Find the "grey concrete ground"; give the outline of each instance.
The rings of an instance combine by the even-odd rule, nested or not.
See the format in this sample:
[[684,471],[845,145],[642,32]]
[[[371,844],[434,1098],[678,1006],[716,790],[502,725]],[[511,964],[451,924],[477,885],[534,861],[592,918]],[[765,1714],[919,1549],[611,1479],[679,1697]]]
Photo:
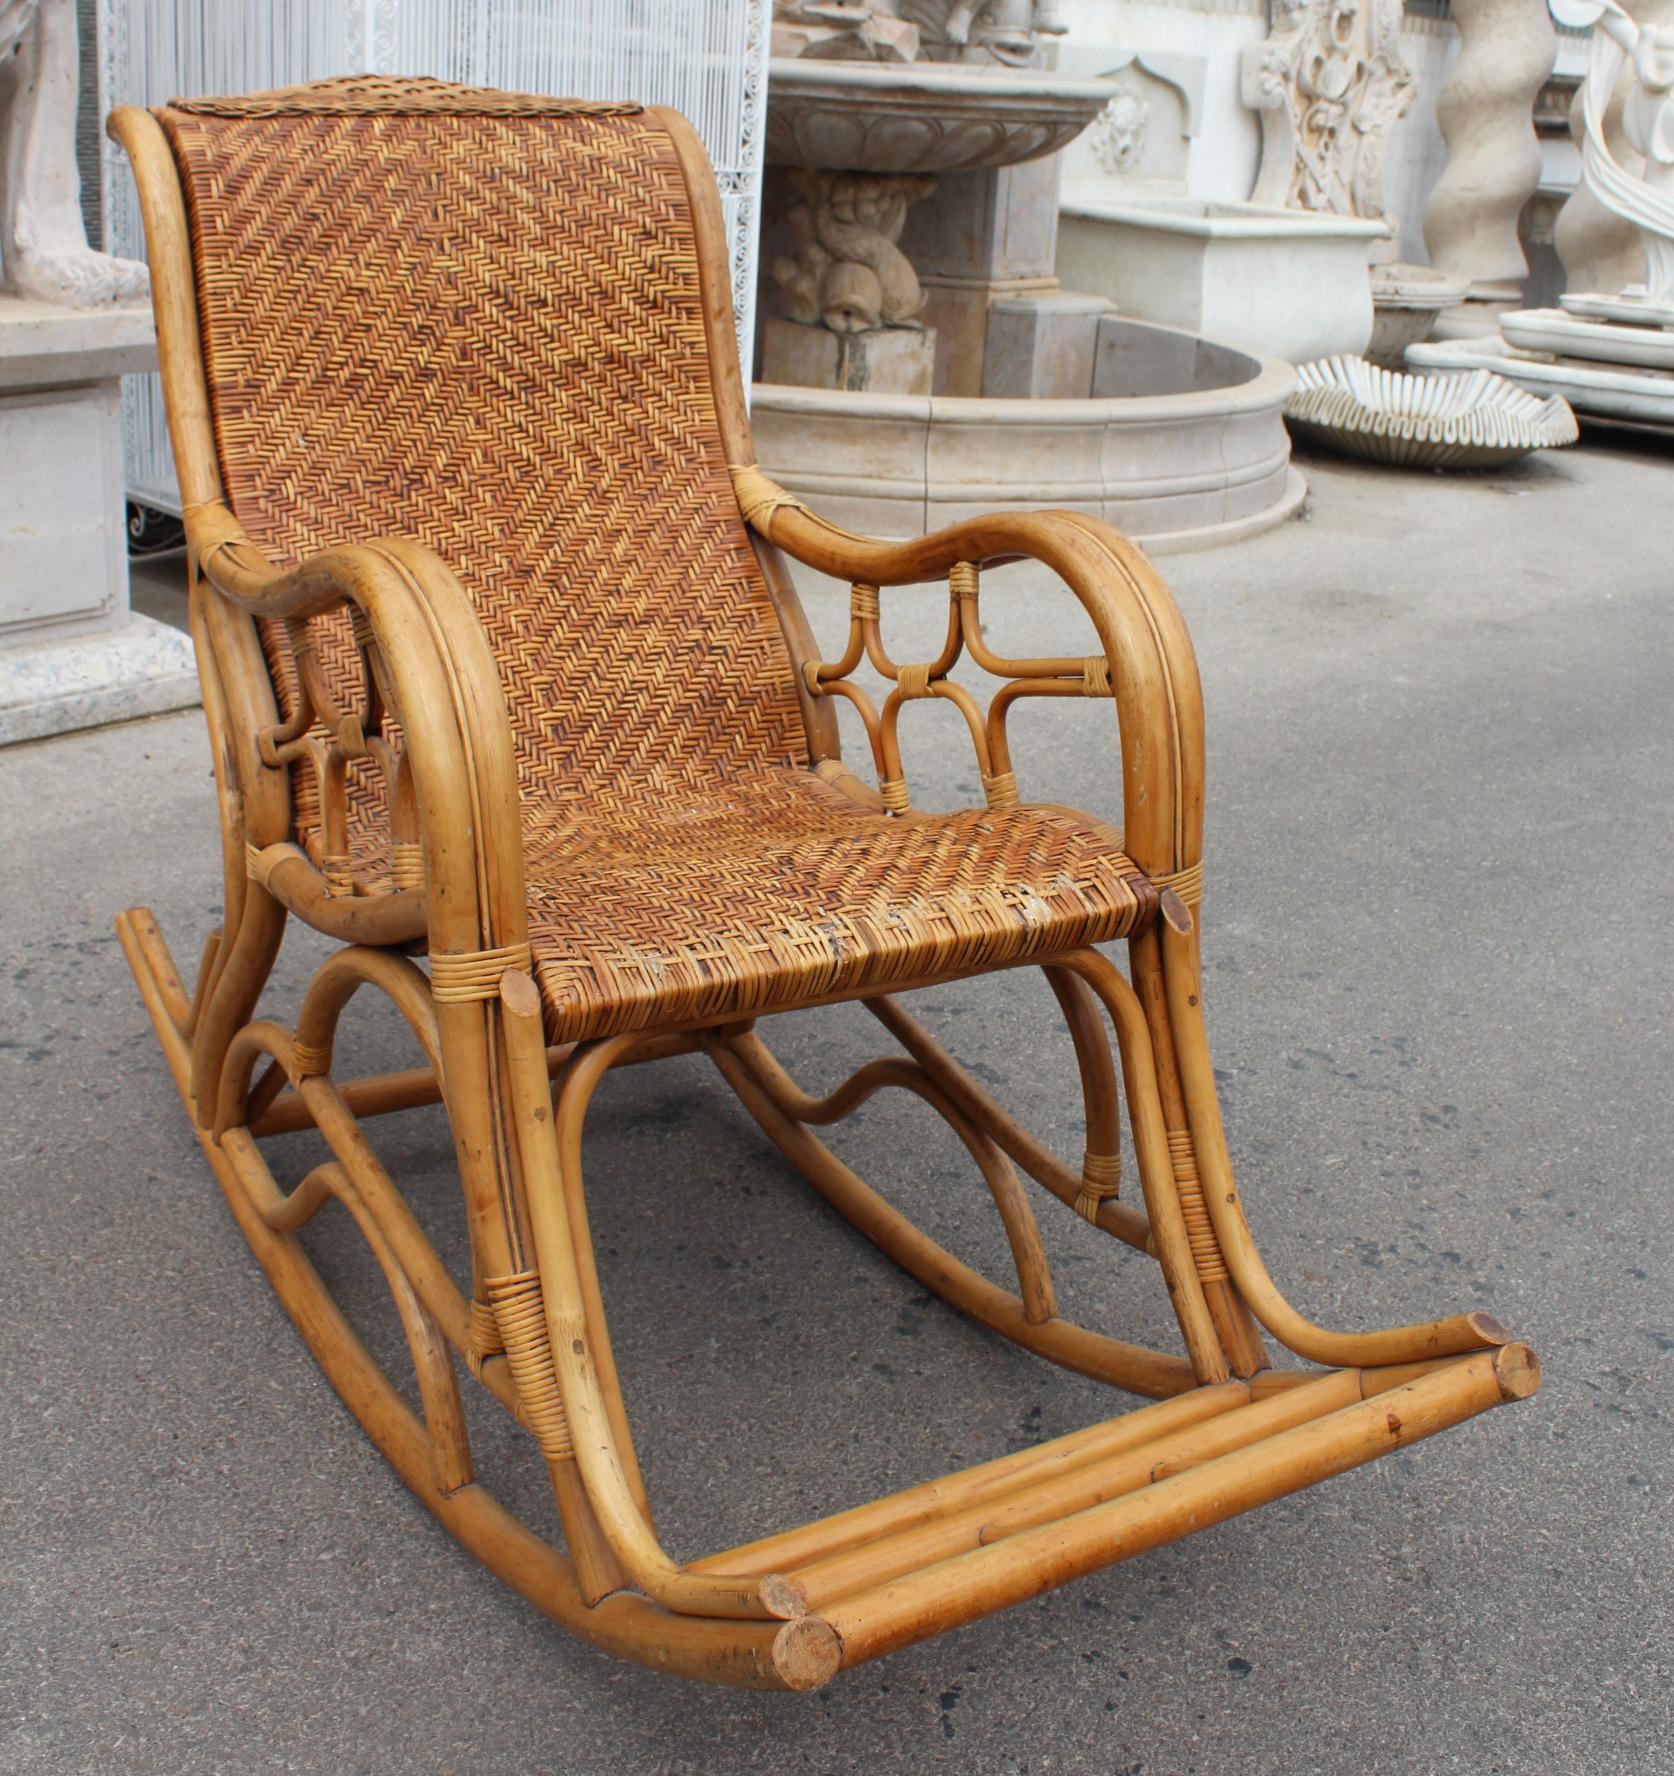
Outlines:
[[[194,714],[0,754],[5,1312],[0,1427],[0,1768],[8,1772],[562,1772],[901,1771],[1649,1776],[1674,1769],[1670,1644],[1674,1266],[1668,1234],[1674,849],[1674,614],[1669,517],[1674,459],[1647,446],[1591,447],[1484,480],[1443,480],[1313,464],[1308,519],[1229,551],[1165,562],[1195,632],[1210,708],[1208,1002],[1235,1157],[1271,1269],[1317,1318],[1364,1325],[1480,1305],[1536,1343],[1548,1365],[1541,1396],[1321,1488],[794,1699],[692,1689],[597,1655],[539,1618],[467,1559],[391,1477],[309,1362],[247,1254],[190,1137],[110,930],[119,907],[150,903],[187,968],[217,910],[206,749]],[[589,1186],[622,1365],[667,1543],[691,1553],[1075,1427],[1105,1412],[1095,1389],[983,1337],[914,1287],[792,1179],[701,1063],[685,1060],[611,1081],[594,1123]],[[1073,1152],[1075,1089],[1048,995],[1024,979],[964,983],[926,996],[930,1025]],[[876,1100],[843,1138],[852,1160],[963,1251],[998,1268],[1004,1251],[978,1182],[910,1105]],[[1148,1266],[1055,1212],[1046,1227],[1070,1303],[1094,1323],[1161,1341],[1169,1322]],[[1020,714],[1024,788],[1108,809],[1115,787],[1103,709],[1065,703]],[[376,1134],[452,1253],[460,1242],[442,1124],[430,1114]],[[795,1019],[777,1038],[799,1075],[829,1084],[872,1047],[866,1018]],[[1044,645],[1067,609],[1039,578],[1008,569],[991,602],[1002,639]],[[910,723],[909,766],[943,799],[975,787],[949,710]],[[378,1285],[350,1242],[323,1263],[387,1351]],[[502,1428],[482,1423],[483,1466],[535,1501]],[[367,1065],[407,1065],[399,1035],[372,1017],[361,1026]],[[310,957],[304,945],[283,957],[275,1002],[293,1006]],[[906,594],[907,628],[926,638],[941,620],[932,594]],[[840,605],[822,594],[815,621],[832,634]]]

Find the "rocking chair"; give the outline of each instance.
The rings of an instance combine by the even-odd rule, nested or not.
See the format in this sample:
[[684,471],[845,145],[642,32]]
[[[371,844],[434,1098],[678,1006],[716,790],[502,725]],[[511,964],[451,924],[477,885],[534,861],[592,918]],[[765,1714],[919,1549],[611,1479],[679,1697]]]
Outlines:
[[[1183,623],[1147,558],[1108,525],[1070,512],[1003,513],[900,544],[836,530],[755,466],[737,357],[716,185],[696,136],[678,115],[404,81],[358,79],[113,115],[143,203],[171,434],[189,539],[190,612],[216,772],[226,900],[188,992],[148,911],[122,914],[119,935],[199,1140],[243,1231],[310,1350],[401,1478],[460,1541],[543,1612],[600,1646],[683,1676],[793,1690],[1184,1536],[1535,1391],[1535,1358],[1479,1312],[1373,1333],[1322,1330],[1285,1302],[1259,1259],[1232,1179],[1198,1001],[1203,729],[1198,675]],[[580,1128],[607,1070],[703,1052],[784,1157],[923,1286],[1030,1352],[1155,1403],[1054,1441],[693,1562],[672,1559],[655,1535],[606,1326],[582,1186]],[[899,1003],[907,990],[1020,965],[1042,967],[1065,1017],[1085,1099],[1085,1159],[1073,1170],[1021,1126]],[[887,1086],[914,1092],[952,1125],[994,1198],[1016,1264],[1015,1291],[979,1276],[871,1190],[815,1134]],[[1141,1348],[1063,1319],[1019,1170],[1095,1228],[1157,1261],[1185,1354]],[[1020,799],[1007,738],[1010,711],[1034,696],[1107,699],[1119,732],[1125,835],[1070,808]],[[439,1100],[452,1128],[471,1244],[469,1281],[450,1275],[367,1138],[370,1118]],[[330,1201],[349,1212],[387,1279],[416,1372],[417,1412],[356,1339],[297,1237]],[[1027,556],[1056,572],[1090,618],[1090,653],[1019,660],[991,651],[978,618],[982,567]],[[903,1050],[815,1099],[780,1069],[759,1030],[774,1013],[859,1000]],[[527,1427],[550,1473],[561,1549],[515,1519],[475,1477],[460,1390],[465,1371]],[[904,704],[951,701],[970,728],[986,805],[939,817],[912,807],[896,733]],[[389,997],[425,1053],[421,1069],[351,1078],[337,1064],[339,1015],[363,986]],[[290,917],[337,941],[288,1027],[256,1012]],[[947,639],[932,661],[896,661],[883,634],[890,588],[944,580]],[[816,650],[783,557],[851,583],[848,639],[833,658]],[[330,1154],[287,1194],[264,1159],[262,1138],[312,1128]],[[839,757],[834,699],[854,706],[871,742],[875,790]],[[962,656],[1001,681],[986,711],[948,674]],[[1118,1197],[1124,1098],[1145,1209]],[[851,676],[865,659],[891,687],[879,708]],[[1263,1334],[1312,1365],[1274,1367]],[[1098,948],[1124,939],[1126,974]]]

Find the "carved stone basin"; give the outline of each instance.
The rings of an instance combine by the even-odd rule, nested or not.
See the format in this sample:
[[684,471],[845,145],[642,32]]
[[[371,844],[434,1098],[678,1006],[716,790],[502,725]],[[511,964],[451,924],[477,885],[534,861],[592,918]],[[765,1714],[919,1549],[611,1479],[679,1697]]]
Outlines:
[[1297,381],[1291,366],[1169,328],[1112,317],[1103,322],[1090,394],[1077,398],[980,398],[872,393],[756,383],[751,418],[760,461],[771,475],[837,525],[884,536],[911,537],[994,510],[1046,507],[1081,511],[1113,522],[1152,551],[1219,545],[1281,521],[1295,512],[1306,490],[1291,461],[1282,410]]
[[1045,70],[921,63],[906,65],[776,58],[770,62],[766,159],[773,164],[852,172],[933,174],[1003,167],[1040,158],[1062,149],[1088,126],[1118,91],[1109,81],[1061,78]]

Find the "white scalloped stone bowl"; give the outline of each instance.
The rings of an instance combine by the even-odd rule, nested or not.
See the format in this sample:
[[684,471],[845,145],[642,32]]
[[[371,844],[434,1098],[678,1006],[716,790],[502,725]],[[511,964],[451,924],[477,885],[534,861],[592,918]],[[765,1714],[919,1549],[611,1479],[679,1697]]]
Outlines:
[[1451,375],[1421,376],[1384,369],[1358,357],[1337,356],[1298,366],[1298,386],[1285,405],[1286,419],[1294,436],[1327,449],[1393,465],[1442,469],[1485,469],[1513,461],[1537,449],[1562,447],[1575,443],[1580,432],[1572,409],[1561,396],[1539,397],[1484,369]]

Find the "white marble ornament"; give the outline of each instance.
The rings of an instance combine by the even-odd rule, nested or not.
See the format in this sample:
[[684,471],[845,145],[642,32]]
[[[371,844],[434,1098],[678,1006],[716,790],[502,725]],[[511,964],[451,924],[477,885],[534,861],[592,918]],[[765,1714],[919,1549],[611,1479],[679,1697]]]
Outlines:
[[[1656,324],[1674,324],[1674,27],[1638,24],[1613,0],[1553,0],[1552,11],[1561,23],[1576,29],[1593,24],[1589,69],[1582,89],[1583,181],[1599,202],[1638,230],[1646,258],[1647,278],[1645,288],[1626,293],[1642,306],[1643,318]],[[1605,132],[1606,112],[1624,64],[1630,60],[1634,77],[1623,108],[1622,123],[1627,140],[1646,159],[1643,176],[1630,172],[1612,154]]]
[[1518,349],[1633,368],[1674,370],[1674,328],[1613,324],[1562,310],[1534,309],[1508,312],[1500,318],[1501,334],[1508,343]]
[[1384,156],[1389,132],[1410,107],[1417,87],[1400,48],[1401,0],[1273,0],[1267,40],[1247,50],[1242,73],[1244,102],[1260,113],[1263,136],[1262,158],[1253,203],[1374,219],[1384,217]]
[[1600,420],[1674,428],[1674,372],[1643,368],[1629,368],[1523,351],[1499,337],[1422,343],[1408,349],[1407,362],[1417,368],[1443,370],[1485,368],[1534,394],[1561,396],[1578,412]]
[[1574,444],[1579,434],[1574,414],[1561,398],[1536,396],[1481,368],[1462,375],[1417,376],[1385,369],[1360,358],[1339,356],[1298,367],[1298,387],[1285,406],[1292,432],[1327,448],[1393,465],[1435,468],[1478,469],[1500,465],[1539,449]]

